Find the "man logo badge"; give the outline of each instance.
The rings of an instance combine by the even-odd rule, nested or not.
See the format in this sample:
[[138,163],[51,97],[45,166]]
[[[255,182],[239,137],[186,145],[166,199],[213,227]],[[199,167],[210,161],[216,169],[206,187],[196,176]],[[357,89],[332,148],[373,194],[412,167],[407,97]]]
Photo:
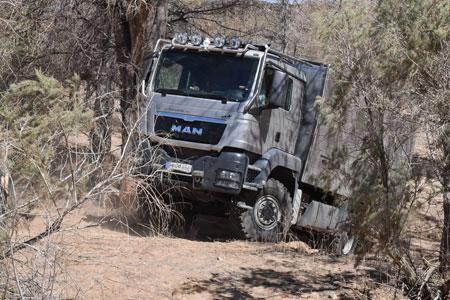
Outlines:
[[177,125],[173,124],[171,128],[171,132],[175,132],[180,133],[194,135],[202,136],[203,132],[203,130],[202,128],[198,128],[192,127],[192,128],[188,126]]

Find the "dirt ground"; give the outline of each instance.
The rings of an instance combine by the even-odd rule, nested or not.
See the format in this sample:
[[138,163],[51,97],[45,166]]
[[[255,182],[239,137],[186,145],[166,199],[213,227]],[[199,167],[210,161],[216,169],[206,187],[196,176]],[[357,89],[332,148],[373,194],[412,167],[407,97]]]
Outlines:
[[[368,258],[355,269],[353,256],[340,257],[314,249],[300,241],[276,244],[258,243],[236,240],[219,240],[199,238],[161,237],[149,236],[144,228],[136,224],[132,218],[124,218],[122,213],[99,204],[87,203],[79,209],[67,216],[63,224],[63,230],[40,242],[35,249],[44,248],[46,244],[52,244],[58,265],[55,269],[58,275],[54,287],[55,298],[70,299],[405,299],[401,292],[393,287],[391,279],[386,271],[389,266],[381,257]],[[410,244],[420,257],[436,260],[442,222],[440,201],[432,201],[412,216],[406,234],[410,236]],[[38,213],[31,224],[20,231],[21,240],[34,236],[44,228],[47,216]],[[42,208],[41,212],[50,210]]]
[[[402,298],[395,290],[387,284],[388,280],[382,271],[381,263],[369,259],[356,269],[352,257],[338,257],[315,250],[300,241],[277,244],[268,244],[243,241],[205,241],[163,237],[149,237],[134,224],[127,224],[111,216],[111,212],[95,204],[87,204],[81,209],[68,216],[64,224],[64,230],[52,236],[52,242],[57,245],[60,269],[55,285],[55,294],[57,298],[98,299],[369,299],[385,299]],[[32,236],[41,226],[36,218],[35,224],[24,230],[24,234]]]

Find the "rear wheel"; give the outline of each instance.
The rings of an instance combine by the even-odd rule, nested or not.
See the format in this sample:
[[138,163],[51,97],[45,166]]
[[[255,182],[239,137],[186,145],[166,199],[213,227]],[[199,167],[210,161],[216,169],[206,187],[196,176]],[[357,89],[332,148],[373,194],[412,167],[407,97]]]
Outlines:
[[290,227],[292,218],[292,198],[284,185],[276,179],[269,179],[263,189],[257,196],[255,204],[252,209],[247,210],[242,213],[240,217],[242,230],[247,238],[255,241],[274,242],[278,242],[284,240]]

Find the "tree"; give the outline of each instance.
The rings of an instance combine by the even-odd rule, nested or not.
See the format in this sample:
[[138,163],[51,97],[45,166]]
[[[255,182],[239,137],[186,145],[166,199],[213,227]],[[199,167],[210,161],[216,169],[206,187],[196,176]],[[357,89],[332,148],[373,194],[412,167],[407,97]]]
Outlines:
[[131,120],[128,115],[136,102],[138,81],[143,63],[144,53],[149,50],[155,45],[157,40],[165,35],[166,29],[167,2],[162,0],[155,1],[142,1],[138,2],[130,1],[113,1],[109,2],[110,20],[114,34],[117,63],[119,67],[121,96],[120,105],[123,125],[122,130],[122,142],[124,146],[127,140],[131,124]]
[[402,150],[405,141],[417,131],[425,131],[429,138],[429,158],[434,168],[434,178],[439,181],[443,198],[444,222],[440,253],[440,268],[444,278],[447,271],[449,210],[448,193],[449,163],[449,79],[449,25],[450,3],[443,1],[405,1],[381,0],[374,2],[360,2],[346,1],[329,16],[329,22],[323,25],[321,33],[328,57],[337,73],[337,90],[335,100],[330,107],[325,107],[324,113],[338,124],[341,117],[348,117],[350,108],[355,109],[349,114],[359,116],[360,130],[356,135],[360,141],[360,149],[353,149],[354,163],[348,168],[342,169],[338,162],[341,155],[350,156],[346,149],[340,149],[333,166],[338,166],[354,190],[350,201],[355,213],[354,229],[360,240],[359,254],[364,255],[374,248],[387,254],[403,273],[405,281],[411,288],[417,288],[419,297],[434,297],[439,294],[445,298],[449,291],[449,280],[444,280],[434,286],[426,282],[421,282],[421,278],[429,278],[436,268],[430,269],[430,276],[421,275],[408,260],[410,253],[402,238],[406,218],[413,207],[420,189],[419,181],[414,180],[410,172],[411,156],[401,165],[395,164],[388,149]]

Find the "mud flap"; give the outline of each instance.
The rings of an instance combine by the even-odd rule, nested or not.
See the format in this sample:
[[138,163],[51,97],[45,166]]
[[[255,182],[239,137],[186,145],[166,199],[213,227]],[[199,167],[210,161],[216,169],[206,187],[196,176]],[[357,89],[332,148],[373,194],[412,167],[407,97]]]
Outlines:
[[332,232],[339,231],[345,223],[348,217],[348,212],[346,206],[340,208],[322,203],[317,201],[312,201],[306,209],[304,214],[296,221],[296,226],[309,228],[320,231],[327,231]]
[[299,215],[301,203],[302,195],[302,190],[300,189],[296,189],[293,200],[293,216],[291,224],[295,225],[297,223]]

